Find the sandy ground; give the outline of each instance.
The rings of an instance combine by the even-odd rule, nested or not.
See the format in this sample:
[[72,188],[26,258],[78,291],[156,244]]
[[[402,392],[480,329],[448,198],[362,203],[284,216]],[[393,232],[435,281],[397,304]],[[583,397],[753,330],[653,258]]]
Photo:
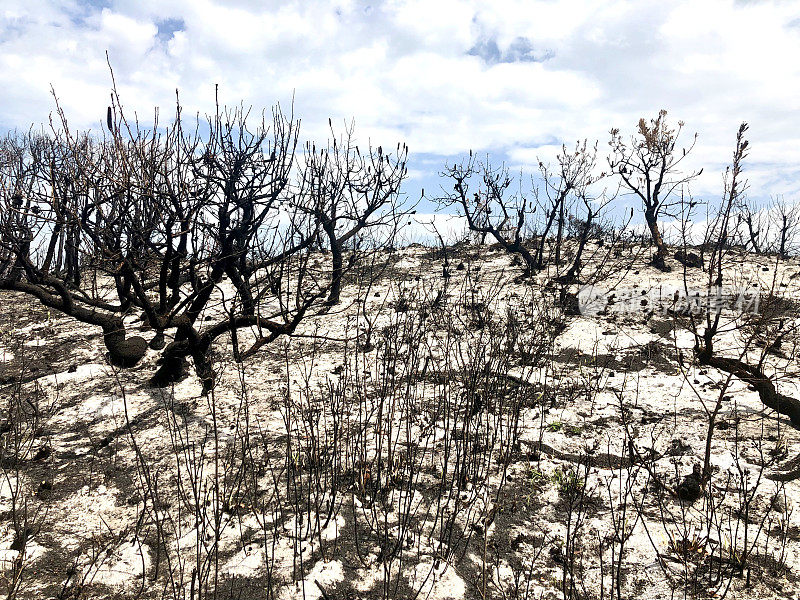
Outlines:
[[[0,407],[3,419],[3,469],[0,484],[0,584],[26,598],[185,597],[210,580],[222,595],[246,598],[541,598],[633,596],[647,599],[684,597],[793,598],[800,596],[800,535],[795,508],[800,483],[774,481],[768,476],[794,467],[800,436],[743,383],[719,371],[691,364],[692,336],[685,317],[667,312],[676,289],[684,288],[684,271],[658,272],[632,253],[622,258],[612,277],[596,284],[601,302],[587,315],[563,315],[551,306],[539,283],[518,279],[519,269],[502,253],[487,247],[452,249],[446,267],[440,253],[416,245],[387,256],[390,268],[371,286],[348,285],[339,307],[308,319],[294,339],[279,340],[242,365],[230,361],[230,339],[217,344],[219,382],[207,398],[192,375],[165,391],[145,385],[159,354],[152,350],[135,368],[119,371],[107,364],[99,330],[71,321],[18,294],[0,295]],[[789,300],[785,321],[797,319],[798,262],[742,255],[725,272],[730,285],[776,289]],[[680,483],[703,460],[708,417],[724,388],[711,446],[712,478],[695,502],[675,497]],[[535,362],[492,355],[494,336],[513,315],[520,320],[519,347],[547,348],[548,360]],[[766,361],[782,392],[799,397],[795,338],[787,333],[779,354]],[[464,449],[455,432],[488,446],[475,450],[474,474],[450,489],[443,484],[453,472],[451,451]],[[458,405],[469,374],[485,363],[495,369],[482,390],[484,406]],[[735,353],[743,341],[732,329],[720,338],[718,348]],[[517,444],[504,446],[513,407],[518,407]],[[697,269],[686,272],[690,289],[703,289],[706,277]],[[358,344],[353,336],[372,330],[372,348]],[[378,468],[393,473],[374,485]],[[640,459],[630,461],[629,437]]]

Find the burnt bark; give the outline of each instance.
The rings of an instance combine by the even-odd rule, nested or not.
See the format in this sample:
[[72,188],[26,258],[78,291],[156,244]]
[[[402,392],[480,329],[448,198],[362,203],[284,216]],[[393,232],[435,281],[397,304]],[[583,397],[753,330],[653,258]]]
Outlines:
[[139,363],[146,353],[148,348],[148,343],[142,336],[137,336],[127,337],[122,321],[118,319],[111,319],[107,325],[103,325],[103,333],[104,343],[109,352],[109,359],[112,364],[124,368],[129,368],[134,366]]
[[652,262],[653,266],[664,272],[668,272],[672,270],[667,264],[668,250],[661,234],[658,224],[657,217],[652,210],[645,210],[645,219],[656,249]]
[[783,394],[777,391],[774,383],[763,371],[761,367],[747,364],[743,360],[715,356],[711,353],[706,351],[701,351],[696,354],[700,363],[712,367],[733,375],[742,381],[752,386],[759,395],[760,400],[764,405],[789,418],[793,427],[800,429],[800,400]]
[[344,263],[343,252],[340,240],[336,237],[335,225],[329,221],[323,223],[323,229],[327,236],[330,247],[332,264],[331,267],[331,277],[330,292],[327,299],[327,305],[333,305],[338,304],[340,299],[344,269]]
[[[87,134],[73,134],[60,107],[50,135],[8,136],[0,141],[0,288],[25,293],[77,320],[101,328],[110,363],[127,369],[141,362],[148,350],[162,351],[151,383],[166,386],[184,377],[191,361],[206,394],[215,385],[211,347],[220,336],[231,336],[236,360],[243,360],[282,335],[291,335],[311,308],[339,301],[344,277],[354,262],[345,260],[344,249],[358,249],[361,235],[374,228],[397,230],[399,216],[399,187],[406,175],[407,147],[399,145],[392,156],[378,148],[364,155],[350,142],[300,157],[296,155],[299,122],[275,107],[271,118],[250,127],[246,108],[216,109],[205,126],[184,131],[178,105],[175,121],[162,130],[145,130],[137,123],[123,134],[119,127],[109,127],[110,139],[94,140]],[[320,242],[323,227],[333,255],[331,278],[321,277],[311,256],[312,246]],[[150,344],[141,335],[127,336],[124,316],[135,312],[154,334]],[[122,115],[112,114],[111,124],[125,121]],[[122,105],[113,89],[113,109]],[[175,334],[172,342],[165,346],[167,332]],[[242,340],[248,340],[249,347],[238,348]],[[236,335],[244,327],[251,335]],[[372,240],[375,252],[382,247]]]

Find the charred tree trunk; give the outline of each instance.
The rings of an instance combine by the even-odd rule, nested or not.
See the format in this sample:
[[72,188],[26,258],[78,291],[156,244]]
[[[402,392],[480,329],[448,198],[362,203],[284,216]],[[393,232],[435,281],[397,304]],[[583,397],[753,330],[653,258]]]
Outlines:
[[65,280],[76,288],[80,287],[80,277],[78,257],[78,241],[79,237],[76,225],[69,224],[67,232],[65,251],[65,257],[66,267]]
[[343,252],[340,240],[336,238],[335,224],[329,221],[323,223],[323,228],[328,238],[330,246],[332,259],[331,286],[327,300],[327,304],[332,306],[339,303],[342,285],[342,281],[344,270]]
[[585,224],[582,230],[577,251],[570,269],[561,277],[561,282],[566,285],[570,285],[576,281],[582,265],[582,256],[591,231],[592,222],[594,217],[593,213],[589,211]]
[[545,226],[541,236],[537,250],[535,265],[536,270],[540,270],[544,269],[544,250],[549,232],[555,219],[556,213],[556,207],[553,207],[553,210],[548,214]]
[[112,364],[119,367],[128,368],[136,365],[144,356],[148,348],[148,344],[146,340],[140,336],[127,337],[122,319],[112,318],[107,323],[102,325],[104,336],[104,343],[109,352],[109,357]]
[[559,211],[556,241],[555,254],[554,260],[557,268],[561,262],[561,248],[563,240],[564,227],[565,223],[565,202],[563,197],[560,202]]
[[761,249],[759,241],[759,231],[755,230],[753,223],[753,218],[752,214],[748,214],[745,218],[745,222],[748,228],[748,232],[751,244],[755,253],[760,255]]
[[56,254],[56,249],[58,251],[56,271],[60,270],[63,248],[63,234],[64,218],[63,214],[66,209],[66,194],[62,194],[56,198],[53,206],[55,213],[55,221],[49,242],[45,260],[42,269],[44,273],[50,273],[53,259]]
[[787,244],[787,239],[789,226],[788,222],[788,218],[786,215],[782,215],[781,218],[780,238],[779,251],[779,256],[784,259],[788,259]]
[[501,235],[494,230],[489,232],[505,251],[520,256],[525,264],[525,276],[532,275],[536,270],[537,264],[533,256],[525,246],[521,240],[517,239],[513,242],[509,242]]
[[29,294],[37,298],[44,305],[57,310],[82,322],[101,327],[103,331],[103,340],[108,351],[110,360],[114,365],[127,368],[136,365],[145,355],[148,345],[146,340],[138,335],[127,339],[124,323],[120,317],[99,311],[76,304],[64,284],[53,278],[47,281],[57,289],[57,293],[53,293],[36,284],[12,278],[0,280],[0,289],[11,290]]
[[216,374],[213,369],[210,357],[210,342],[199,337],[193,327],[188,326],[179,328],[175,341],[166,346],[158,360],[159,368],[150,380],[150,384],[156,387],[166,387],[183,379],[188,373],[188,364],[186,358],[190,356],[194,363],[195,371],[201,382],[203,395],[208,394],[214,386]]
[[800,429],[800,400],[782,394],[777,391],[774,384],[769,377],[765,375],[761,367],[750,365],[738,359],[720,357],[714,356],[712,352],[703,350],[697,354],[700,363],[716,368],[731,374],[750,385],[758,392],[761,403],[781,414],[788,416],[793,426]]
[[659,270],[666,272],[672,270],[666,263],[668,252],[659,228],[656,215],[653,210],[647,209],[645,212],[645,217],[648,228],[651,234],[652,240],[656,248],[656,252],[653,257],[652,264]]

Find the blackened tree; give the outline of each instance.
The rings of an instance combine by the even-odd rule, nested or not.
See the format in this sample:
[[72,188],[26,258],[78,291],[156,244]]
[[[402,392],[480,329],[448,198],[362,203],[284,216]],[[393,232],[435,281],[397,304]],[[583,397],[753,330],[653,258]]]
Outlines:
[[355,257],[362,236],[368,232],[374,235],[369,241],[372,249],[376,248],[375,241],[380,240],[378,247],[390,245],[401,222],[413,209],[401,206],[400,186],[407,174],[407,146],[398,144],[394,154],[384,152],[380,145],[375,151],[371,146],[363,153],[355,143],[352,125],[343,136],[338,139],[331,125],[332,138],[327,147],[318,150],[315,144],[307,143],[303,158],[304,162],[300,184],[300,197],[304,200],[296,207],[318,223],[322,231],[323,246],[331,252],[331,286],[327,302],[332,305],[339,303],[345,269],[345,249],[350,247]]
[[701,174],[702,170],[683,173],[680,168],[681,164],[690,153],[696,142],[696,134],[688,147],[678,149],[677,144],[684,123],[679,121],[677,128],[670,128],[666,122],[666,110],[661,110],[656,118],[648,121],[643,118],[639,120],[637,133],[626,143],[618,129],[611,129],[611,153],[608,159],[611,170],[620,177],[623,187],[640,199],[643,205],[645,220],[656,249],[652,264],[660,270],[669,270],[666,260],[668,252],[659,224],[659,219],[676,216],[672,210],[680,204],[680,196],[674,192]]
[[[107,130],[102,139],[72,134],[60,107],[49,133],[6,136],[0,148],[0,288],[30,294],[46,305],[81,321],[101,328],[111,363],[127,368],[136,364],[146,355],[148,340],[127,333],[136,321],[143,321],[156,333],[148,344],[161,352],[153,383],[163,386],[183,376],[190,357],[206,393],[215,383],[210,351],[215,340],[230,335],[235,359],[241,361],[278,337],[293,334],[303,319],[323,303],[334,287],[341,285],[344,265],[332,277],[311,260],[312,251],[327,225],[314,208],[323,202],[320,188],[293,184],[294,171],[313,168],[297,155],[299,121],[275,107],[269,119],[263,113],[253,126],[249,110],[217,107],[212,116],[186,127],[178,102],[176,117],[168,126],[147,129],[127,119],[115,90],[107,117]],[[362,230],[370,225],[369,206],[352,203],[346,215]],[[367,196],[375,182],[366,178],[359,183],[359,192]],[[327,202],[339,202],[331,190],[324,190]],[[165,332],[173,338],[165,346]]]

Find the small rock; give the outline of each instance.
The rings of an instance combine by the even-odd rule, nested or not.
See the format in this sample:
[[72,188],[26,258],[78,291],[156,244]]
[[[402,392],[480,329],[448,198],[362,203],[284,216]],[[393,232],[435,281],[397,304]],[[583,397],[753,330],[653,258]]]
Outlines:
[[549,556],[556,564],[561,565],[565,564],[565,559],[562,552],[561,548],[557,546],[552,546],[549,551]]
[[109,354],[110,361],[117,366],[128,368],[136,365],[145,355],[148,345],[147,341],[140,336],[134,336],[117,342],[113,352]]
[[693,472],[685,477],[677,487],[675,491],[678,498],[683,501],[693,502],[701,496],[702,492],[702,477],[700,465],[694,464]]
[[47,444],[43,444],[38,450],[34,456],[32,460],[37,461],[45,460],[51,456],[52,452],[52,448]]
[[149,348],[153,350],[160,350],[164,348],[166,344],[165,339],[163,332],[158,332],[149,343]]
[[692,448],[684,439],[680,438],[673,438],[669,443],[666,455],[671,456],[681,456],[687,453]]
[[687,267],[692,268],[698,268],[702,267],[703,263],[702,258],[698,254],[691,252],[686,252],[682,250],[678,250],[674,255],[675,260],[676,260]]
[[44,479],[39,485],[36,492],[37,497],[42,500],[46,500],[50,498],[52,493],[53,485],[50,481]]
[[16,534],[14,539],[10,547],[10,550],[15,550],[21,552],[23,551],[26,545],[27,541],[33,537],[35,533],[34,529],[31,527],[27,527],[20,531]]
[[777,493],[773,498],[770,504],[770,508],[774,511],[780,513],[786,513],[791,512],[793,505],[792,501],[783,493]]

